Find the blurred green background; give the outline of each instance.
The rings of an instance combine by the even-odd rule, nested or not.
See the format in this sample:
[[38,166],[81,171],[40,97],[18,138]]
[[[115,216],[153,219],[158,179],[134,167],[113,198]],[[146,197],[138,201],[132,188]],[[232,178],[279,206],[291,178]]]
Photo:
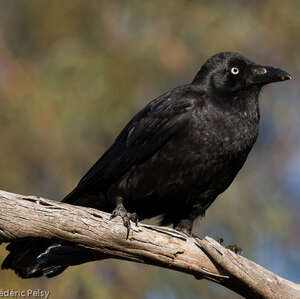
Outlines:
[[[150,100],[173,87],[190,81],[207,58],[220,51],[237,51],[258,63],[277,66],[290,72],[295,80],[268,86],[261,95],[261,118],[260,136],[246,164],[233,184],[209,209],[199,231],[201,236],[223,237],[226,243],[234,242],[243,248],[243,254],[285,278],[300,283],[300,234],[300,201],[300,100],[297,79],[300,67],[300,1],[245,1],[198,1],[194,0],[114,1],[55,1],[0,1],[0,188],[12,192],[37,195],[59,200],[74,187],[80,178],[113,141],[126,122]],[[51,291],[51,298],[155,299],[200,298],[240,298],[233,293],[210,282],[196,280],[186,275],[154,267],[119,261],[103,261],[70,268],[57,278],[22,280],[9,271],[0,271],[0,289],[17,289],[38,288]],[[6,256],[5,246],[0,247],[0,261]]]

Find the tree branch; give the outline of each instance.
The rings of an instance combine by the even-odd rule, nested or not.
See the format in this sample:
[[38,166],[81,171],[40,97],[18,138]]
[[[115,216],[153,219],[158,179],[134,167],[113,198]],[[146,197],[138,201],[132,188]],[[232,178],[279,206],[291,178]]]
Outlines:
[[126,229],[119,218],[109,221],[109,214],[94,209],[70,205],[34,196],[26,196],[0,191],[0,242],[9,242],[22,238],[40,238],[53,239],[93,253],[85,256],[80,263],[108,258],[116,258],[163,267],[192,275],[199,279],[206,279],[222,285],[247,298],[300,298],[300,285],[286,280],[278,276],[249,260],[228,250],[212,239],[208,237],[202,240],[187,237],[171,229],[141,224],[137,228],[134,224],[126,241]]

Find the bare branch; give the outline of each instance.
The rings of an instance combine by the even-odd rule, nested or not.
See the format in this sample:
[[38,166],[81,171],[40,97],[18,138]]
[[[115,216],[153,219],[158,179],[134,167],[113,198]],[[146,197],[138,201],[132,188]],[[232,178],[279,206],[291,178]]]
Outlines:
[[171,229],[141,224],[137,227],[133,224],[128,240],[126,240],[126,229],[119,218],[109,221],[109,214],[94,209],[70,205],[34,196],[26,196],[0,191],[0,242],[7,242],[28,237],[53,239],[76,246],[94,253],[81,262],[84,262],[106,258],[116,258],[163,267],[193,275],[199,279],[204,278],[222,285],[247,298],[300,298],[300,285],[286,280],[276,275],[251,261],[228,250],[212,239],[207,237],[203,240],[186,237]]

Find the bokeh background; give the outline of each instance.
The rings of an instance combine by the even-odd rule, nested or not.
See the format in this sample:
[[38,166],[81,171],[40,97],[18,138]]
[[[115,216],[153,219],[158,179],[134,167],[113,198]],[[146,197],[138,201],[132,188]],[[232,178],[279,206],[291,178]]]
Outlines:
[[[49,1],[0,1],[0,188],[12,192],[37,195],[58,200],[68,193],[77,183],[79,179],[107,148],[130,118],[149,101],[171,88],[190,81],[207,58],[219,51],[238,51],[256,62],[280,67],[290,72],[295,77],[293,81],[275,84],[264,89],[261,99],[261,117],[260,136],[244,167],[233,184],[210,208],[201,224],[200,236],[223,237],[227,243],[234,242],[243,248],[244,255],[285,278],[300,283],[300,212],[300,94],[298,80],[300,69],[300,0],[218,1],[167,0],[163,1],[107,1],[95,0]],[[186,275],[154,267],[119,261],[103,261],[70,268],[57,278],[22,280],[9,271],[0,271],[0,289],[19,289],[38,288],[51,291],[51,298],[155,299],[200,298],[240,298],[233,293],[210,282],[196,280]],[[6,256],[5,246],[0,247],[0,261]]]

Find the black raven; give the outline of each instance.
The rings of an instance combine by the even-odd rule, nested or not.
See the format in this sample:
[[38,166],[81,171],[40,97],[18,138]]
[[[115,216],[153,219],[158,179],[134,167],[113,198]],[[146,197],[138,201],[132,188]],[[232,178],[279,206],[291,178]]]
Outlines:
[[[130,227],[130,220],[143,219],[162,215],[162,225],[173,224],[176,229],[190,233],[195,218],[203,215],[219,194],[227,189],[243,165],[258,135],[260,117],[258,99],[262,87],[268,83],[292,79],[288,73],[276,68],[256,64],[237,53],[226,52],[214,55],[203,65],[191,83],[172,89],[152,101],[134,117],[125,127],[112,145],[86,174],[72,192],[62,200],[67,203],[95,208],[112,213],[112,217],[121,216],[125,226]],[[72,250],[66,246],[55,245],[52,241],[22,240],[8,245],[9,254],[3,263],[2,268],[15,270],[16,273],[25,278],[45,275],[49,277],[59,274],[68,266],[68,262],[62,264],[62,256],[72,255]]]

